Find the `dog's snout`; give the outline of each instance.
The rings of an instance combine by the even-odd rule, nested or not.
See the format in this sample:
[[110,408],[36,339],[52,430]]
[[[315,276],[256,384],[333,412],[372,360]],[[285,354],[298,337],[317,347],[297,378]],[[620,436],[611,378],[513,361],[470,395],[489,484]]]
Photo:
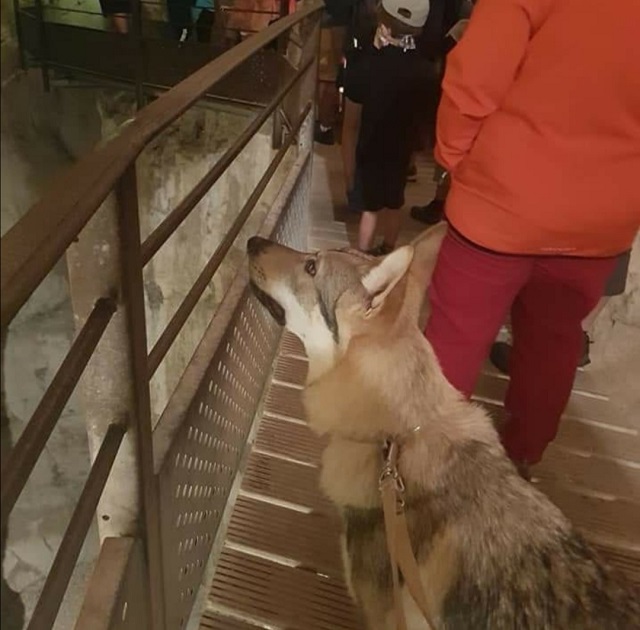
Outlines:
[[269,246],[270,241],[261,237],[254,236],[247,240],[247,253],[251,256],[255,256],[262,252],[265,248]]

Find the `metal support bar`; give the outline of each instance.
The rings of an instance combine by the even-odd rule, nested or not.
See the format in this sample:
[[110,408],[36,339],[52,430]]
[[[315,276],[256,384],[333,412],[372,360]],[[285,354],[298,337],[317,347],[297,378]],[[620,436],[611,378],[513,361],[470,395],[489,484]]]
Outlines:
[[136,53],[135,57],[136,63],[136,76],[135,85],[136,103],[138,111],[144,107],[144,95],[143,91],[144,77],[144,45],[142,27],[142,19],[141,0],[132,0],[132,29],[130,34],[133,39]]
[[27,630],[50,630],[53,626],[66,590],[91,523],[94,518],[97,505],[126,429],[124,425],[111,424],[92,467],[80,497],[56,555]]
[[[277,43],[277,49],[280,54],[284,55],[286,54],[287,46],[290,36],[290,31],[287,33],[285,33],[278,38]],[[289,0],[279,0],[279,13],[280,19],[286,17],[289,13]]]
[[137,184],[135,164],[131,164],[119,180],[116,192],[118,203],[120,238],[122,246],[122,287],[127,317],[133,386],[134,406],[133,422],[137,438],[138,457],[142,504],[141,515],[144,528],[151,614],[151,627],[155,630],[164,629],[159,507],[157,479],[154,475],[150,396],[147,357],[147,341],[142,268]]
[[116,305],[114,299],[102,298],[97,301],[89,318],[77,337],[15,446],[2,465],[1,496],[1,506],[2,522],[5,522],[29,477],[71,394],[74,390],[103,333],[116,310]]
[[308,103],[299,117],[283,145],[279,150],[261,178],[219,245],[181,304],[149,354],[149,378],[154,374],[197,303],[199,299],[226,255],[272,177],[294,139],[312,106],[312,103]]
[[24,40],[22,30],[22,26],[20,14],[20,4],[19,0],[13,0],[14,23],[15,23],[17,41],[21,67],[24,71],[27,67],[26,58],[26,52],[24,46]]
[[[47,61],[48,57],[48,50],[46,28],[44,17],[44,13],[43,0],[35,0],[35,4],[39,30],[40,46],[40,52],[41,56],[40,61],[43,81],[43,85],[45,92],[50,92],[50,84],[49,69]],[[18,20],[18,16],[16,14],[16,20]]]
[[144,560],[143,545],[141,539],[130,537],[111,537],[104,540],[84,598],[83,605],[75,624],[75,630],[121,630],[128,629],[145,630],[149,627],[148,614],[145,604],[148,599],[144,577]]
[[142,257],[143,265],[145,266],[171,236],[246,146],[280,104],[284,98],[292,89],[312,65],[313,59],[311,59],[290,78],[266,107],[242,132],[214,165],[186,196],[183,200],[160,224],[147,238],[142,245]]

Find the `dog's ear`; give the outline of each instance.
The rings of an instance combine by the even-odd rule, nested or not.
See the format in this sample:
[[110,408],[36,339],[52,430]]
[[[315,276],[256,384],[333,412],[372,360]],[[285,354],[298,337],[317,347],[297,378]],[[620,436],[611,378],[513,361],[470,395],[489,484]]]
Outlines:
[[422,288],[426,289],[431,279],[435,266],[439,250],[442,242],[447,232],[447,223],[443,221],[421,233],[411,244],[415,252],[411,263],[410,270],[412,276],[421,283]]
[[362,284],[371,298],[370,306],[368,314],[374,314],[384,302],[387,296],[406,273],[413,259],[414,251],[412,246],[407,245],[400,248],[383,258],[381,262],[367,272],[362,279]]

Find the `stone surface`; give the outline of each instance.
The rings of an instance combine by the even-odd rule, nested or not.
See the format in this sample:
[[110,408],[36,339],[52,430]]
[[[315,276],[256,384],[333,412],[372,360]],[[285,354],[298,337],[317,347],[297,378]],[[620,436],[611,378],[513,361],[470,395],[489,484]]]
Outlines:
[[[133,99],[125,92],[57,89],[45,96],[38,73],[17,73],[2,89],[2,231],[3,235],[44,192],[49,181],[97,142],[118,132],[133,114]],[[8,549],[2,565],[8,585],[20,594],[29,618],[89,469],[90,455],[96,451],[100,439],[87,440],[85,416],[92,417],[82,397],[76,393],[67,406],[12,515],[9,525]],[[155,342],[265,170],[274,153],[271,147],[271,127],[268,122],[145,270],[145,284],[149,345]],[[7,407],[7,429],[17,439],[68,350],[79,322],[73,319],[67,270],[63,260],[48,276],[11,325],[3,358],[3,401]],[[137,161],[142,237],[148,236],[220,156],[255,113],[249,110],[206,106],[188,113],[179,124],[172,126],[145,151]],[[197,307],[152,382],[154,418],[158,417],[241,260],[245,240],[259,225],[283,180],[283,174],[295,156],[294,148],[284,161]],[[76,612],[99,545],[96,526],[91,531],[56,627],[67,628]],[[106,244],[95,241],[96,261],[108,253]]]

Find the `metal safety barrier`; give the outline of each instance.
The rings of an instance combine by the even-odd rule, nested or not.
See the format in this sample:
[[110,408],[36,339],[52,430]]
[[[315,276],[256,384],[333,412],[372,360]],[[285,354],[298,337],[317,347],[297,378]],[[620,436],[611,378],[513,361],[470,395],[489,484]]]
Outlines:
[[[287,154],[296,146],[295,162],[259,232],[293,246],[304,247],[307,231],[305,220],[309,190],[317,53],[322,2],[313,0],[210,62],[142,109],[118,135],[90,153],[56,179],[50,189],[2,239],[1,266],[1,318],[3,337],[18,312],[111,195],[115,193],[118,259],[117,282],[92,298],[94,305],[35,412],[8,457],[3,459],[1,489],[3,525],[7,521],[69,398],[109,330],[121,325],[118,350],[124,371],[125,391],[123,408],[113,408],[83,490],[56,555],[46,583],[28,627],[35,630],[52,628],[100,498],[126,443],[131,452],[128,474],[136,477],[140,500],[133,530],[104,539],[76,629],[149,628],[159,630],[182,628],[187,623],[242,455],[280,335],[279,329],[267,318],[247,290],[246,270],[239,268],[155,427],[151,419],[150,379],[163,360]],[[284,45],[278,51],[284,69],[270,99],[213,166],[155,230],[141,242],[136,160],[145,148],[225,77],[263,51],[271,42],[289,39],[293,30],[304,43],[293,61]],[[143,270],[269,118],[286,119],[283,135],[268,166],[150,352],[147,347]]]
[[[209,33],[209,41],[200,41],[192,35],[197,26],[192,22],[181,24],[167,18],[168,9],[162,0],[132,0],[129,30],[126,35],[110,31],[106,18],[98,11],[65,4],[56,5],[37,0],[12,0],[22,67],[40,67],[45,90],[49,90],[56,81],[93,81],[100,83],[128,84],[134,87],[139,108],[145,104],[145,95],[160,92],[171,87],[213,59],[225,53],[233,45],[263,30],[274,21],[289,14],[288,0],[274,0],[270,11],[228,6],[218,0],[214,3],[215,22]],[[262,105],[268,97],[269,82],[282,68],[273,52],[282,42],[275,43],[254,56],[253,62],[266,79],[250,87],[243,83],[242,78],[233,76],[211,85],[209,97]],[[295,38],[288,41],[301,44]]]

